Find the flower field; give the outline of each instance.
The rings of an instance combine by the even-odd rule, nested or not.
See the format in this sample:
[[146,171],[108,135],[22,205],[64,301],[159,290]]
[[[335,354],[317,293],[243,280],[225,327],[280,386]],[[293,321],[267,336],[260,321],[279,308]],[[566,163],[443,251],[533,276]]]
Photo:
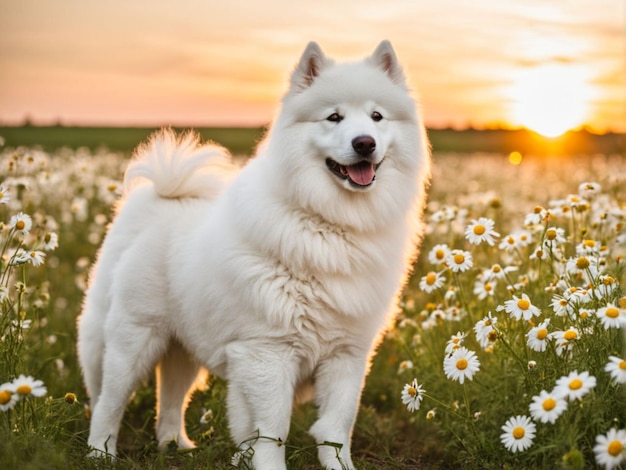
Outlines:
[[[626,468],[626,290],[626,163],[621,155],[533,158],[519,155],[436,153],[426,216],[426,231],[419,260],[403,296],[397,323],[381,345],[366,383],[354,438],[355,464],[363,469],[484,468]],[[127,155],[103,150],[68,149],[47,153],[35,148],[0,148],[0,437],[0,468],[229,468],[238,446],[230,441],[226,422],[224,381],[211,377],[208,389],[195,394],[187,414],[187,427],[198,448],[180,453],[175,447],[159,453],[154,438],[154,381],[150,376],[130,401],[121,430],[117,461],[86,459],[89,409],[76,358],[76,325],[89,269],[112,215],[111,208],[118,195]],[[314,406],[298,406],[287,445],[290,468],[317,468],[315,444],[305,431],[313,423]]]

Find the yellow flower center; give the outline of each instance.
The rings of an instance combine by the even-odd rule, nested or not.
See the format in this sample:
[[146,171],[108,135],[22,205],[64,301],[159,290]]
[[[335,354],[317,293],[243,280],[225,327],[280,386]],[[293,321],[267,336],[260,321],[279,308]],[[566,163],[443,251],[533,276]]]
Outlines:
[[443,250],[439,249],[435,252],[435,255],[436,259],[441,260],[445,258],[445,254]]
[[492,290],[492,286],[488,281],[486,284],[485,282],[484,289],[485,291],[490,292]]
[[564,333],[564,339],[569,340],[567,341],[573,340],[577,338],[577,335],[576,331],[572,330],[569,330]]
[[596,241],[587,239],[583,241],[583,245],[586,247],[590,247],[591,248],[595,247],[595,242]]
[[64,397],[64,401],[69,404],[74,404],[77,400],[76,394],[69,392],[67,393],[66,393]]
[[429,285],[433,285],[436,281],[437,276],[436,275],[434,272],[429,272],[426,277],[426,283]]
[[21,220],[20,220],[16,222],[15,227],[18,230],[23,230],[25,227],[25,222]]
[[0,390],[0,405],[4,405],[8,403],[11,400],[12,394],[10,391],[6,390],[2,390],[1,392]]
[[415,397],[417,394],[417,389],[413,387],[409,387],[407,391],[407,392],[411,397]]
[[459,265],[464,263],[465,259],[464,255],[460,253],[459,253],[454,256],[454,262]]
[[17,393],[21,395],[28,395],[32,392],[32,388],[29,385],[25,384],[20,386],[17,388]]
[[581,270],[587,269],[588,268],[590,264],[588,259],[585,257],[581,257],[576,260],[576,267]]
[[536,206],[533,211],[536,214],[540,214],[543,209],[543,207],[541,206]]
[[484,226],[479,224],[474,226],[473,231],[475,235],[482,235],[485,233],[486,229]]
[[607,449],[608,452],[611,456],[616,457],[622,452],[623,448],[623,444],[618,440],[613,440],[615,441],[610,442]]
[[552,398],[548,398],[543,402],[542,406],[545,411],[550,411],[555,408],[556,404],[556,401]]
[[608,317],[612,318],[616,318],[619,316],[619,312],[617,308],[613,307],[610,307],[606,309],[605,315]]
[[500,273],[502,269],[501,266],[497,265],[495,265],[492,267],[492,271],[497,274],[498,273]]
[[580,389],[583,385],[583,383],[580,379],[576,378],[577,379],[573,379],[569,384],[569,388],[572,390],[576,390]]
[[537,331],[537,339],[542,340],[543,340],[547,337],[548,333],[547,329],[541,329]]
[[517,303],[518,308],[519,308],[522,310],[527,310],[530,306],[530,302],[526,299],[519,299]]
[[463,358],[464,359],[459,359],[456,363],[456,367],[458,370],[462,370],[466,369],[468,365],[468,361],[467,360]]
[[512,434],[515,439],[522,439],[525,435],[525,429],[522,427],[517,427],[513,429]]
[[510,235],[507,239],[507,243],[511,245],[515,244],[515,238],[511,236]]
[[552,240],[556,239],[557,235],[557,231],[554,229],[548,229],[546,233],[546,239],[551,240]]
[[619,364],[619,369],[624,370],[626,370],[626,361],[621,361]]

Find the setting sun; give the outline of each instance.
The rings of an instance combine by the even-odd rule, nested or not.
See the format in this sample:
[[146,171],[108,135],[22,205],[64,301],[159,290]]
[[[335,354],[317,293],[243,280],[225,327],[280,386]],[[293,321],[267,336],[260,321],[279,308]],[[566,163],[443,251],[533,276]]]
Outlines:
[[584,70],[565,64],[548,64],[527,69],[519,73],[512,91],[513,99],[512,120],[529,129],[537,132],[547,137],[555,137],[582,125],[588,117],[590,96],[590,87],[586,82]]

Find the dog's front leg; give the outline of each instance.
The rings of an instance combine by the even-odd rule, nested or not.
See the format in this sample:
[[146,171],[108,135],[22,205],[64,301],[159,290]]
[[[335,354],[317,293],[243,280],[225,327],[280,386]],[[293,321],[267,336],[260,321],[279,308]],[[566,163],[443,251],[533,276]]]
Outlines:
[[288,436],[293,400],[297,363],[293,358],[290,348],[275,343],[271,344],[265,343],[259,344],[255,341],[232,343],[227,349],[228,365],[228,415],[232,437],[240,447],[242,458],[249,459],[256,470],[279,470],[286,469],[284,443]]
[[361,391],[366,368],[368,352],[355,353],[343,353],[327,359],[319,365],[315,378],[316,400],[318,407],[319,418],[310,430],[311,435],[315,438],[318,444],[318,454],[322,466],[327,469],[354,469],[350,452],[351,435],[359,404]]

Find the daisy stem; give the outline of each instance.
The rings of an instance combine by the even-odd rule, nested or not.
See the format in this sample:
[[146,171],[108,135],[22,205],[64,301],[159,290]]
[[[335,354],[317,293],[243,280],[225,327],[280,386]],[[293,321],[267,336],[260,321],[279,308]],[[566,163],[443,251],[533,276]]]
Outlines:
[[465,300],[465,295],[464,297],[462,286],[457,272],[454,272],[454,276],[458,292],[459,299],[463,308],[466,312],[470,321],[473,323],[474,322],[468,305],[466,301]]
[[453,416],[458,418],[462,416],[451,406],[442,402],[434,397],[426,393],[424,393],[424,397],[427,398],[439,406],[447,413],[448,413]]
[[498,333],[498,337],[516,360],[520,364],[521,370],[525,373],[527,369],[527,363],[523,360],[518,355],[505,338],[504,334],[493,325],[494,330]]

